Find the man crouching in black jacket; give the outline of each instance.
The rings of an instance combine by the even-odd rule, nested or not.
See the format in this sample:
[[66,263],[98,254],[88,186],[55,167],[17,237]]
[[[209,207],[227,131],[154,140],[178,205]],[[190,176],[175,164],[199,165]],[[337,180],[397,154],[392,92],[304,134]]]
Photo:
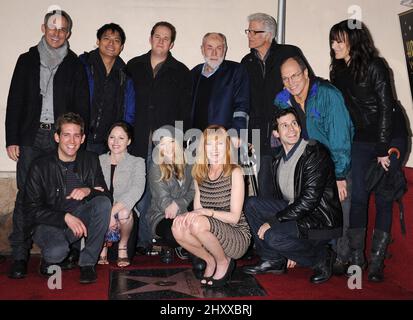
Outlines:
[[51,275],[49,266],[61,263],[69,253],[70,245],[85,237],[85,246],[80,253],[79,262],[81,283],[91,283],[96,281],[96,275],[95,266],[104,241],[104,236],[108,228],[111,210],[111,197],[104,180],[102,172],[97,155],[85,151],[77,152],[85,139],[83,119],[77,114],[67,113],[58,118],[54,138],[58,145],[57,152],[35,160],[29,172],[25,189],[24,206],[24,213],[26,221],[27,232],[34,231],[33,240],[41,248],[42,258],[40,269],[40,273],[46,276]]
[[252,197],[246,203],[245,212],[253,234],[257,252],[262,260],[256,265],[244,267],[244,272],[250,274],[272,273],[277,274],[285,273],[288,259],[288,267],[293,267],[296,263],[304,267],[310,267],[315,271],[309,280],[313,283],[323,283],[331,277],[333,263],[335,259],[334,253],[328,246],[328,242],[332,239],[340,237],[342,232],[342,212],[335,179],[334,165],[326,148],[320,143],[313,140],[305,141],[301,139],[301,127],[296,111],[291,108],[279,111],[275,117],[273,134],[280,139],[282,146],[280,153],[273,162],[273,173],[276,199],[263,199]]

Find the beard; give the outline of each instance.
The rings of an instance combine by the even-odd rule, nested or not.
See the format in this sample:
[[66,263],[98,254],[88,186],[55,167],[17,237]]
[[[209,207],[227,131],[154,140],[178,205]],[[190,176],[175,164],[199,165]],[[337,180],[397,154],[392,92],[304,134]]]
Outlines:
[[224,58],[225,57],[222,57],[217,60],[212,60],[209,58],[205,56],[204,57],[206,63],[210,68],[215,69],[223,62]]

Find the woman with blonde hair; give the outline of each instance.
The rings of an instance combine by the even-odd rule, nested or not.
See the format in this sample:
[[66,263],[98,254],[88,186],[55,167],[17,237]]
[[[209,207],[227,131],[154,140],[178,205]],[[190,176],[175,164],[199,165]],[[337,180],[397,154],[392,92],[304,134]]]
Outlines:
[[195,186],[194,210],[176,218],[172,227],[173,234],[177,242],[185,249],[206,262],[206,269],[200,284],[211,287],[222,287],[230,280],[231,275],[235,268],[235,260],[243,256],[248,248],[251,236],[247,222],[242,210],[244,199],[244,180],[241,168],[231,160],[231,141],[225,129],[220,126],[209,126],[203,133],[197,153],[196,162],[192,170]]
[[[178,216],[186,212],[194,197],[194,188],[193,179],[191,175],[191,167],[186,162],[181,142],[175,133],[179,130],[170,126],[164,126],[155,131],[154,135],[160,138],[154,149],[153,157],[154,161],[149,171],[148,180],[151,193],[151,204],[148,213],[148,221],[152,234],[153,238],[162,240],[169,248],[178,248],[179,244],[175,240],[171,230],[173,220]],[[172,256],[164,257],[163,262],[169,262]]]

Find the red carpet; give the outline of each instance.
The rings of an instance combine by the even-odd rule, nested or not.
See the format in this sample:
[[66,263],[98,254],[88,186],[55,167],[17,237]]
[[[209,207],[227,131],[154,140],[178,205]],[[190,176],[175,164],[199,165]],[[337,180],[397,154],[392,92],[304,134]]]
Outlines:
[[[413,275],[412,271],[413,259],[413,169],[405,169],[409,182],[409,190],[404,199],[407,233],[406,237],[402,236],[398,219],[398,207],[394,206],[394,214],[392,234],[394,240],[389,249],[392,257],[386,261],[385,276],[385,281],[379,284],[371,283],[363,278],[362,289],[349,290],[346,277],[334,277],[326,283],[319,285],[313,285],[308,280],[311,274],[311,270],[303,268],[296,268],[281,276],[269,275],[260,275],[256,277],[258,281],[267,292],[267,296],[258,299],[283,300],[316,300],[320,299],[329,300],[413,300]],[[78,284],[79,273],[78,269],[63,272],[62,281],[62,290],[49,290],[47,284],[47,279],[40,276],[37,272],[39,261],[39,256],[33,256],[30,262],[28,275],[26,279],[18,280],[12,280],[7,277],[7,271],[10,265],[10,257],[6,263],[0,264],[0,300],[108,300],[109,276],[111,266],[98,266],[98,280],[95,284],[87,285]],[[173,265],[166,265],[159,262],[159,257],[147,257],[141,256],[135,258],[131,268],[159,268],[181,266],[191,266],[177,259]],[[238,266],[251,262],[239,261]],[[372,227],[372,218],[369,224],[370,234]],[[374,210],[374,205],[372,200],[370,211]],[[367,247],[369,251],[369,240]],[[248,297],[249,300],[255,297]]]

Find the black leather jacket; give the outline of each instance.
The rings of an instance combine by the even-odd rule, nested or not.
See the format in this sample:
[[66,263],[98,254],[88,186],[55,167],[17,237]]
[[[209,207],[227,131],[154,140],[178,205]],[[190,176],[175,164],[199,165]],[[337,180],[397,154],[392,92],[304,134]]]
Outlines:
[[355,134],[354,141],[367,142],[375,143],[377,156],[385,156],[390,146],[390,142],[392,138],[407,137],[406,120],[397,102],[394,98],[390,78],[389,70],[382,58],[374,58],[368,67],[366,79],[360,83],[355,83],[351,78],[348,69],[338,72],[332,82],[342,91],[352,119],[355,126]]
[[[298,228],[300,238],[316,239],[321,240],[337,238],[342,235],[343,216],[337,188],[334,170],[334,165],[327,149],[320,143],[314,140],[310,140],[299,160],[296,165],[294,175],[294,202],[284,209],[276,214],[277,222],[296,221]],[[284,151],[283,150],[274,158],[273,165],[274,181],[277,198],[283,199],[276,176],[277,170]]]
[[[37,225],[42,224],[63,228],[67,226],[63,218],[67,212],[63,210],[63,206],[66,195],[65,173],[66,169],[58,158],[57,151],[56,153],[42,157],[34,161],[27,177],[24,199],[25,231],[30,232],[33,227]],[[106,186],[98,158],[97,154],[85,151],[82,151],[77,153],[74,169],[83,185],[91,189],[91,193],[81,202],[86,202],[97,196],[106,196],[112,200],[112,197]],[[104,192],[93,189],[96,187],[102,187]]]

